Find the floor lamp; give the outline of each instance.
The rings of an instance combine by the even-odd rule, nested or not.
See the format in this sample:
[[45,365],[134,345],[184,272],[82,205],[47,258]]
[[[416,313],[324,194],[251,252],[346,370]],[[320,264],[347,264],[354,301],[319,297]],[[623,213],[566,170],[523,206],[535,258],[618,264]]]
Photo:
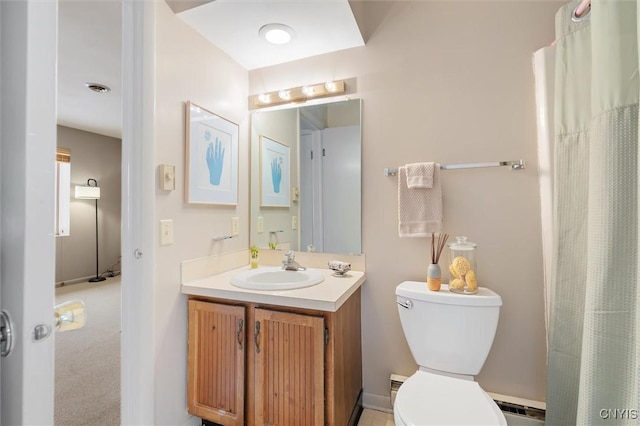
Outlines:
[[106,278],[99,275],[99,250],[98,227],[98,199],[100,199],[100,187],[95,179],[88,179],[86,186],[77,185],[75,188],[75,198],[80,199],[95,199],[95,212],[96,256],[96,277],[89,279],[89,282],[98,282],[106,280]]

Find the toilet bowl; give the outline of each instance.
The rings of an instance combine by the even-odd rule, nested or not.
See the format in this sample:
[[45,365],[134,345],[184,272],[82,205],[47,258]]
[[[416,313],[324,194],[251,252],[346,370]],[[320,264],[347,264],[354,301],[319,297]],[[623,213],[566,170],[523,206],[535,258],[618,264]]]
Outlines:
[[418,371],[404,382],[398,392],[394,406],[394,420],[396,426],[465,425],[506,425],[506,419],[497,405],[485,391],[474,381],[454,378],[423,371]]
[[466,295],[450,292],[445,284],[439,292],[429,291],[424,282],[405,281],[396,288],[396,295],[402,327],[413,356],[420,368],[400,386],[394,404],[394,418],[396,426],[461,425],[506,425],[506,419],[497,405],[473,378],[481,369],[491,348],[497,327],[500,307],[502,303],[500,296],[487,288],[479,288],[477,295]]

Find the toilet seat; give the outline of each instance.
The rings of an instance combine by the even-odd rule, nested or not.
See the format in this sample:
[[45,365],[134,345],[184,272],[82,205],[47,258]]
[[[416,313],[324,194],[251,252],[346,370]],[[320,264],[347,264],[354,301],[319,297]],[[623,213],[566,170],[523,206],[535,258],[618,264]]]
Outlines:
[[506,419],[497,405],[482,389],[477,382],[449,377],[422,371],[418,371],[403,383],[399,390],[395,400],[394,411],[396,426],[461,425],[506,425]]

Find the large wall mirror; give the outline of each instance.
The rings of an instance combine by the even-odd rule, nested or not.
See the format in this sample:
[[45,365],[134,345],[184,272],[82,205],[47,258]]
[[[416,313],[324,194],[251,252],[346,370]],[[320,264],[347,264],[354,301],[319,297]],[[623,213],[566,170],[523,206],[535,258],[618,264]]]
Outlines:
[[251,121],[251,244],[263,249],[275,249],[345,254],[361,254],[361,101],[357,99],[269,111],[253,112]]

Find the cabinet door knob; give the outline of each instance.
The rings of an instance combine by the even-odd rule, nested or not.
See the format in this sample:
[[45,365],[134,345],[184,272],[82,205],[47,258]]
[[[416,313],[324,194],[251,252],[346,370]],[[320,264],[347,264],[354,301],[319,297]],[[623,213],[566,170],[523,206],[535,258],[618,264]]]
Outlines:
[[260,322],[258,321],[256,321],[255,326],[255,333],[254,340],[256,348],[256,353],[260,353],[259,339],[260,329]]
[[237,340],[239,345],[239,350],[241,350],[243,349],[242,340],[242,334],[244,322],[243,319],[239,319],[238,322]]

